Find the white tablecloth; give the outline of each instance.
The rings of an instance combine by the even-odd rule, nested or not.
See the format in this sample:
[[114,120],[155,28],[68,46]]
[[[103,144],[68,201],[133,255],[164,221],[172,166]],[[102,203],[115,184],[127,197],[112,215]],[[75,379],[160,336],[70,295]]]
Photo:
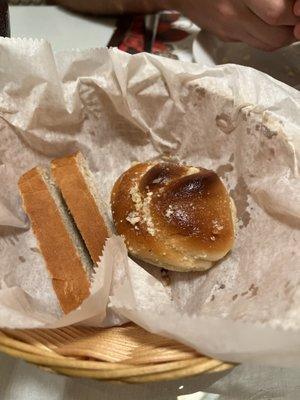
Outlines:
[[167,382],[144,384],[137,385],[99,382],[91,380],[70,378],[53,374],[19,360],[14,359],[5,355],[0,355],[0,400],[7,400],[113,400],[118,399],[127,400],[175,400],[187,394],[198,393],[193,396],[187,397],[188,400],[199,400],[204,398],[200,391],[211,393],[220,394],[220,396],[206,396],[205,400],[218,398],[218,400],[234,400],[275,399],[300,400],[300,370],[291,370],[275,368],[240,366],[227,373],[219,373],[208,375],[201,375],[190,378]]
[[[97,399],[106,400],[118,399],[145,400],[173,400],[178,398],[183,400],[218,399],[242,400],[265,399],[300,400],[300,370],[292,370],[260,367],[240,366],[227,373],[220,373],[209,375],[203,375],[175,381],[158,383],[137,385],[115,384],[82,379],[74,379],[56,375],[2,354],[0,354],[0,400],[93,400]],[[12,37],[21,37],[46,38],[56,50],[106,46],[114,30],[115,20],[111,19],[91,19],[68,13],[54,6],[28,7],[10,7]],[[219,394],[221,396],[205,395],[201,392]]]

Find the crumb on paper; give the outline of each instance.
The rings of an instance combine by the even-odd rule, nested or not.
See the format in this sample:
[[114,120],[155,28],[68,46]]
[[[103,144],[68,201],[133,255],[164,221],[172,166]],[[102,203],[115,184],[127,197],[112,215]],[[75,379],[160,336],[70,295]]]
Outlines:
[[36,247],[31,247],[30,250],[35,253],[40,253],[40,250]]
[[235,124],[230,115],[224,113],[220,113],[222,114],[217,115],[215,119],[216,125],[220,130],[226,134],[230,134],[235,128]]

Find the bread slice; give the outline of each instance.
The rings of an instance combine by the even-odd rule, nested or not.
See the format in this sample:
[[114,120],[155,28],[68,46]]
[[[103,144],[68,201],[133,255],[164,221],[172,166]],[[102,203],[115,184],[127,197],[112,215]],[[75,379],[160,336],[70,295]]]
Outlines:
[[59,188],[71,214],[79,230],[94,263],[98,262],[103,250],[106,239],[111,235],[111,231],[109,222],[106,216],[105,208],[99,194],[92,174],[82,154],[79,152],[73,155],[52,161],[51,166],[51,171],[56,183]]
[[24,174],[20,179],[18,183],[23,202],[24,209],[31,221],[33,231],[35,235],[40,249],[51,277],[54,290],[56,294],[63,312],[66,314],[77,308],[90,293],[90,281],[89,277],[93,268],[93,264],[81,238],[72,220],[69,215],[65,204],[58,189],[52,180],[47,170],[37,167]]

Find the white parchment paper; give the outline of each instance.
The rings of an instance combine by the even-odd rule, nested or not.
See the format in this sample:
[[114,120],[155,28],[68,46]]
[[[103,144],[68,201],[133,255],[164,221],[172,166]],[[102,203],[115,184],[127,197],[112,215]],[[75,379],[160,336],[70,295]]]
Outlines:
[[[299,252],[300,204],[299,158],[300,138],[300,96],[299,92],[253,69],[232,65],[228,65],[207,69],[194,64],[184,63],[143,54],[132,56],[113,49],[96,49],[53,54],[49,44],[43,41],[0,39],[0,280],[0,325],[13,327],[58,326],[88,319],[98,325],[104,319],[107,302],[110,311],[136,322],[150,331],[173,337],[207,354],[229,361],[251,361],[293,366],[300,363],[300,256]],[[170,273],[165,279],[158,268],[138,265],[129,259],[121,239],[117,237],[109,239],[95,285],[94,293],[85,303],[93,302],[87,311],[84,303],[73,320],[71,315],[62,320],[57,313],[57,305],[51,285],[26,217],[21,208],[16,182],[20,175],[37,164],[46,165],[51,159],[69,154],[79,149],[84,153],[95,176],[100,190],[107,201],[114,181],[132,162],[171,157],[189,164],[216,170],[227,187],[237,206],[238,225],[236,243],[232,252],[207,273]],[[119,322],[112,312],[112,318],[106,320],[106,325]]]

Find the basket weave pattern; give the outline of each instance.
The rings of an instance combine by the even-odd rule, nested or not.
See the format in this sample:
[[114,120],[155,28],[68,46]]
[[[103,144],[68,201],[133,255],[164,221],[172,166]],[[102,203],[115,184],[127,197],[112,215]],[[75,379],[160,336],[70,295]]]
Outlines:
[[0,351],[64,375],[97,379],[138,383],[174,379],[180,378],[206,372],[214,372],[229,369],[231,365],[201,355],[189,348],[172,340],[152,334],[133,324],[128,324],[121,327],[106,328],[106,329],[73,326],[59,329],[0,330]]

